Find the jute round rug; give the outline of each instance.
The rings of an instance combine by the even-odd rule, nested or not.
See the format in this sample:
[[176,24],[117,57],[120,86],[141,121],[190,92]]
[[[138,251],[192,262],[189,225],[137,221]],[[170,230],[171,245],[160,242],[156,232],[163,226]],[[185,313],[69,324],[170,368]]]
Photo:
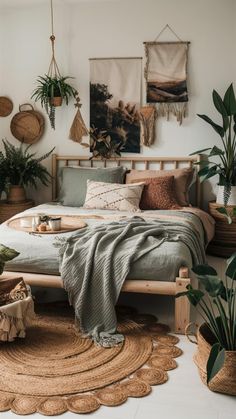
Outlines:
[[135,310],[125,307],[118,307],[118,330],[125,335],[124,343],[113,348],[102,348],[94,345],[91,340],[82,338],[74,328],[74,321],[73,314],[67,309],[51,310],[38,314],[33,326],[27,330],[26,339],[13,342],[0,344],[0,411],[10,410],[17,414],[31,414],[36,412],[46,415],[57,415],[69,411],[76,413],[88,413],[97,410],[101,405],[110,406],[116,406],[125,402],[128,397],[142,397],[148,395],[151,391],[151,386],[165,383],[168,378],[167,371],[177,367],[175,359],[183,352],[175,346],[178,342],[178,338],[170,334],[167,326],[156,322],[156,318],[152,315],[138,314]]

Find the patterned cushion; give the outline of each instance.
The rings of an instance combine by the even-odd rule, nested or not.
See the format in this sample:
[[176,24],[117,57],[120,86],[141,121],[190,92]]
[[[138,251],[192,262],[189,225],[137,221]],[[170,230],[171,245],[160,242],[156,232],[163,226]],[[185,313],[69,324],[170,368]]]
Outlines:
[[[180,208],[180,207],[176,199],[174,188],[174,176],[168,176],[163,177],[146,179],[137,179],[140,181],[145,183],[141,199],[140,205],[140,209],[145,210],[168,209],[176,209]],[[132,183],[138,180],[132,179]]]
[[139,204],[141,197],[144,184],[142,183],[126,185],[125,184],[121,184],[98,182],[87,180],[87,192],[84,206],[85,208],[102,209],[110,209],[122,211],[139,211]]
[[126,174],[126,184],[132,183],[132,180],[139,181],[143,179],[162,177],[169,176],[174,176],[174,188],[176,192],[176,196],[178,203],[182,206],[189,206],[189,189],[194,180],[194,176],[195,172],[193,168],[180,168],[182,169],[164,170],[131,170],[130,173]]

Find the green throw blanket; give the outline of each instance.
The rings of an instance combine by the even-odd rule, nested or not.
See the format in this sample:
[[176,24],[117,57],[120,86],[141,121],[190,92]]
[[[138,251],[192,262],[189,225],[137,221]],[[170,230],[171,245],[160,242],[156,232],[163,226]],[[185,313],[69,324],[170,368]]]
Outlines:
[[74,306],[76,319],[83,334],[90,337],[101,346],[108,347],[112,346],[123,341],[124,336],[116,333],[117,325],[115,307],[123,284],[129,273],[131,264],[152,250],[158,247],[165,241],[183,241],[190,249],[194,264],[203,263],[205,259],[204,249],[197,235],[188,225],[183,222],[153,221],[155,220],[146,221],[138,217],[122,221],[106,223],[82,229],[68,239],[60,247],[61,265],[61,275],[64,285],[68,293],[70,303]]

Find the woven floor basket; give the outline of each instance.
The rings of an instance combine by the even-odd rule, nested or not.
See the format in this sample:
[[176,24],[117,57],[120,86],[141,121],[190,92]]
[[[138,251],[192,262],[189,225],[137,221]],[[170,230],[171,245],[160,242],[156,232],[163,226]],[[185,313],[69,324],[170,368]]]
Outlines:
[[[210,382],[208,386],[210,390],[230,395],[236,395],[236,351],[226,351],[226,355],[225,362],[223,368],[219,372]],[[207,362],[211,348],[211,344],[208,343],[209,337],[209,333],[205,324],[203,324],[198,330],[197,336],[198,348],[197,352],[194,356],[194,361],[198,368],[201,379],[206,385],[206,368]]]

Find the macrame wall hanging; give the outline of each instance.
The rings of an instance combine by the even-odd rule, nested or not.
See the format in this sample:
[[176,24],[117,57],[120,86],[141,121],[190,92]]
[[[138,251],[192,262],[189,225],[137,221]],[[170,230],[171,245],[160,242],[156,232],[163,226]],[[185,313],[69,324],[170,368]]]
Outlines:
[[[146,98],[148,104],[155,104],[157,109],[157,116],[165,116],[169,120],[170,113],[171,114],[175,115],[180,126],[187,113],[188,92],[187,91],[187,69],[188,47],[190,43],[182,41],[169,25],[167,24],[161,31],[153,42],[144,42],[145,48],[146,59],[145,76],[147,89]],[[168,28],[175,36],[179,40],[176,42],[157,42],[161,34]]]

